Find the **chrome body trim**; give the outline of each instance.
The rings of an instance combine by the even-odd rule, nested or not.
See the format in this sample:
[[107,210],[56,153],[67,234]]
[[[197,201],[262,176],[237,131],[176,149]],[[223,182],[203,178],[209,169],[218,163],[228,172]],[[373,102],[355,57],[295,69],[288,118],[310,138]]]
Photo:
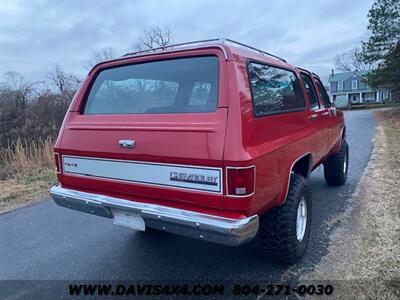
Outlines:
[[311,158],[309,164],[308,176],[307,176],[308,178],[312,170],[312,153],[310,152],[308,152],[303,154],[293,161],[293,162],[290,168],[288,176],[288,183],[287,185],[284,200],[285,203],[289,190],[290,184],[290,179],[291,175],[293,172],[293,168],[296,163],[303,158],[309,155],[311,155]]
[[[228,197],[239,198],[249,197],[254,195],[256,191],[256,167],[255,165],[251,165],[249,166],[243,167],[239,167],[227,166],[226,169],[225,182],[226,190],[226,194]],[[251,194],[241,195],[233,195],[228,193],[228,170],[231,169],[248,169],[250,168],[254,168],[254,184],[253,191]]]
[[226,245],[233,246],[239,245],[248,242],[254,238],[258,230],[259,224],[259,218],[257,214],[250,217],[241,219],[233,219],[218,216],[153,204],[137,202],[98,194],[83,192],[65,188],[58,185],[50,188],[50,193],[55,202],[60,206],[113,219],[112,208],[134,212],[143,218],[147,227],[151,227],[157,229],[190,237]]
[[337,115],[337,108],[335,106],[331,106],[331,110],[333,117],[336,117]]
[[60,158],[60,154],[56,152],[54,152],[55,159],[57,160],[58,164],[58,169],[60,170],[57,170],[57,165],[56,168],[56,174],[61,174],[62,172],[62,163]]
[[346,137],[342,135],[344,134],[343,133],[345,129],[345,127],[342,127],[340,131],[340,136],[339,145],[337,149],[336,153],[339,151],[343,141],[344,141]]
[[[113,159],[98,157],[82,156],[74,155],[61,155],[61,164],[63,167],[63,157],[71,157],[87,159],[98,160],[110,161],[121,162],[127,162],[140,164],[151,165],[172,166],[177,167],[198,169],[215,170],[220,172],[220,181],[221,189],[219,192],[203,190],[199,189],[192,189],[183,187],[165,186],[158,184],[154,183],[134,182],[130,182],[125,180],[109,178],[105,178],[99,177],[95,179],[97,179],[118,182],[129,183],[133,183],[139,185],[150,186],[179,190],[194,191],[198,193],[204,193],[216,195],[223,195],[223,169],[220,167],[214,167],[191,165],[176,164],[144,161],[132,160]],[[77,177],[94,179],[95,177],[91,175],[77,174],[62,171],[64,172],[61,172],[69,176]]]
[[136,144],[135,140],[119,140],[118,144],[119,144],[120,147],[125,148],[135,148]]

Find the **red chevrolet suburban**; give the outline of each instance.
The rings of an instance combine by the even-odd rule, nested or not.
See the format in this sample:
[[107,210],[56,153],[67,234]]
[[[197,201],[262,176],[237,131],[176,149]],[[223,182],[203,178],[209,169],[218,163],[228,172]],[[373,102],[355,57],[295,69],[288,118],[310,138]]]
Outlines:
[[57,173],[59,184],[49,190],[57,205],[113,219],[114,223],[142,231],[151,228],[227,245],[238,245],[251,241],[258,233],[265,254],[293,264],[304,255],[310,235],[312,203],[307,181],[311,171],[323,163],[325,179],[329,185],[342,185],[346,182],[348,167],[348,146],[345,140],[346,131],[342,112],[336,111],[319,77],[315,74],[289,64],[283,59],[247,45],[227,39],[214,39],[176,45],[164,48],[128,54],[120,58],[100,63],[92,69],[76,94],[67,113],[54,148]]

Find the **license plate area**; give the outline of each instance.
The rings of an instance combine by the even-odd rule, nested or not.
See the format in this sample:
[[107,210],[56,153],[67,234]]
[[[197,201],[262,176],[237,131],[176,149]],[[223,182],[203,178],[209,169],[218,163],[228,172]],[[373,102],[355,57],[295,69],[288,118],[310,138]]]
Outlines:
[[116,209],[112,209],[112,213],[114,217],[114,224],[117,225],[127,227],[132,229],[141,231],[145,231],[145,227],[146,227],[144,219],[139,215],[128,211],[125,211]]

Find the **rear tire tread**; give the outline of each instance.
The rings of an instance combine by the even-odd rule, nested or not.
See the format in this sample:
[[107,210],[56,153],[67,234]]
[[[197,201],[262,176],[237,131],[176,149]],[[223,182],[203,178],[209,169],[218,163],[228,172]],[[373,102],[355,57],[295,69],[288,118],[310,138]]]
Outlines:
[[[343,140],[339,150],[337,153],[328,158],[324,165],[324,176],[326,181],[329,185],[336,186],[341,186],[346,182],[347,178],[348,163],[349,155],[348,157],[349,152],[349,148],[346,140]],[[346,171],[343,170],[344,166],[344,162],[345,158],[347,160],[347,164]]]
[[[291,176],[289,189],[286,201],[283,205],[273,210],[261,218],[261,226],[260,231],[261,243],[264,253],[268,256],[285,263],[293,264],[303,256],[307,246],[309,236],[311,217],[311,210],[310,191],[304,177],[297,174],[292,174]],[[297,240],[295,227],[296,225],[297,210],[300,199],[303,195],[307,202],[307,223],[306,232],[301,243]]]

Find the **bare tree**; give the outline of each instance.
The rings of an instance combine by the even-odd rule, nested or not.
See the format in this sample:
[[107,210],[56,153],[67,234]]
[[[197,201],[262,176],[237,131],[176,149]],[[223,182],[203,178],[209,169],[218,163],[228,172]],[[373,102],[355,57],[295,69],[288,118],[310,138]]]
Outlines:
[[15,91],[20,90],[31,89],[31,86],[34,85],[34,84],[26,80],[24,76],[20,73],[12,71],[7,71],[9,72],[4,73],[5,82],[8,87],[12,90]]
[[56,87],[61,95],[66,97],[69,99],[67,100],[72,100],[73,95],[76,91],[81,81],[75,75],[64,72],[59,64],[55,64],[52,68],[47,74],[47,78],[49,79],[51,84]]
[[115,49],[110,47],[106,47],[99,50],[96,50],[92,52],[91,57],[87,60],[83,62],[83,66],[88,70],[89,70],[95,65],[100,62],[113,59],[117,57],[117,55]]
[[133,47],[136,51],[140,51],[145,50],[157,48],[164,48],[169,45],[170,45],[174,37],[172,32],[169,27],[152,27],[147,29],[144,29],[142,35],[134,45]]
[[32,96],[35,91],[34,87],[39,83],[37,82],[31,82],[25,79],[23,75],[17,72],[8,71],[4,75],[6,81],[5,84],[8,88],[10,94],[10,98],[12,98],[16,108],[24,108],[29,100]]
[[335,65],[338,70],[346,72],[352,72],[356,70],[361,71],[368,71],[372,70],[373,66],[373,64],[363,62],[361,53],[359,48],[355,48],[347,52],[342,53],[336,56],[335,61]]

